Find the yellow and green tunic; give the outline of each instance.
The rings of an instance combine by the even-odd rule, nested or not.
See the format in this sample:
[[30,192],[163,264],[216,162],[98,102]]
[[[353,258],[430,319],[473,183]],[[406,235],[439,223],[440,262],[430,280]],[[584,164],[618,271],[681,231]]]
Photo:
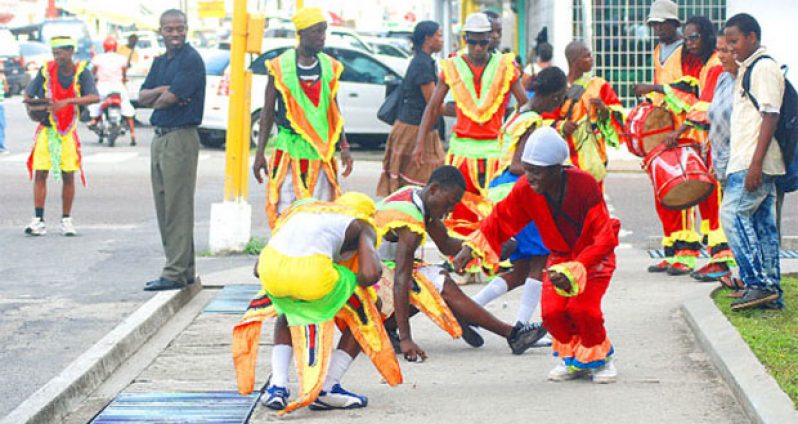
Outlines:
[[[430,318],[435,324],[455,338],[462,337],[462,329],[453,314],[440,295],[444,279],[440,272],[440,267],[416,260],[409,290],[409,302]],[[377,205],[375,220],[378,238],[383,240],[383,247],[391,243],[383,239],[386,235],[403,228],[421,236],[421,247],[426,241],[426,231],[423,204],[419,195],[421,188],[409,186],[398,190],[387,197]],[[382,248],[383,276],[379,284],[378,294],[382,301],[382,312],[387,317],[393,314],[393,298],[395,259],[384,252],[389,249]]]
[[[271,226],[275,225],[278,214],[295,200],[317,196],[317,186],[322,180],[330,186],[327,200],[334,200],[340,193],[337,175],[337,164],[333,157],[343,129],[343,119],[336,101],[343,65],[324,53],[317,54],[321,70],[318,104],[309,98],[298,78],[296,50],[291,49],[266,63],[267,68],[274,80],[275,86],[285,107],[285,114],[290,128],[279,126],[268,180],[266,212]],[[290,188],[284,188],[283,184],[290,184]],[[292,198],[280,200],[285,196]]]
[[240,393],[245,394],[252,392],[255,381],[255,366],[263,319],[285,314],[289,326],[300,385],[300,397],[280,413],[287,413],[310,404],[318,396],[327,373],[332,352],[335,325],[342,329],[349,328],[363,350],[370,358],[384,378],[391,385],[401,384],[402,378],[400,369],[375,303],[374,289],[359,286],[356,279],[357,257],[345,258],[340,255],[347,227],[357,218],[374,224],[372,218],[343,205],[306,199],[287,209],[278,221],[271,240],[261,253],[257,270],[263,287],[233,332],[233,355]]

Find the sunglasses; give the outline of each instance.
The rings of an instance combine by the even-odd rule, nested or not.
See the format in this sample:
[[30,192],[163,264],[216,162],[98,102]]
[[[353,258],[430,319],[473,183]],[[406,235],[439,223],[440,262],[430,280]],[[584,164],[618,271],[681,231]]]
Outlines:
[[466,39],[466,42],[468,45],[475,46],[485,47],[489,45],[490,41],[491,40],[482,40]]
[[687,35],[685,38],[690,41],[698,41],[700,38],[701,40],[701,35],[697,33],[692,33],[694,34]]

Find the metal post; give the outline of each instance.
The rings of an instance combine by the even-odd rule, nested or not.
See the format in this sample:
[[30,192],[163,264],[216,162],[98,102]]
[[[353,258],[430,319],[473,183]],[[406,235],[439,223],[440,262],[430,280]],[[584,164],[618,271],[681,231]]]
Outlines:
[[246,189],[241,177],[240,169],[247,166],[248,160],[245,160],[242,154],[243,133],[240,125],[235,124],[244,122],[244,114],[248,114],[248,110],[245,110],[245,97],[244,64],[247,33],[247,0],[235,0],[232,25],[231,44],[230,89],[228,120],[228,130],[226,136],[226,163],[224,201],[246,200]]
[[526,61],[528,56],[528,41],[527,32],[528,28],[527,15],[527,4],[526,0],[516,0],[516,14],[517,22],[516,20],[517,37],[518,55],[521,57],[522,61]]

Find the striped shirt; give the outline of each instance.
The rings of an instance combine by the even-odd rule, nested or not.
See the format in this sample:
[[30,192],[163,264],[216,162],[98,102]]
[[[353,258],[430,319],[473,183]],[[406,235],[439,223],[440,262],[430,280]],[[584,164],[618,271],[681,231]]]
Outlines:
[[730,137],[731,117],[734,100],[735,76],[728,72],[723,72],[718,78],[712,101],[707,112],[710,123],[709,138],[711,142],[712,154],[712,162],[716,177],[721,181],[724,181],[726,177],[726,169],[729,161],[730,153]]

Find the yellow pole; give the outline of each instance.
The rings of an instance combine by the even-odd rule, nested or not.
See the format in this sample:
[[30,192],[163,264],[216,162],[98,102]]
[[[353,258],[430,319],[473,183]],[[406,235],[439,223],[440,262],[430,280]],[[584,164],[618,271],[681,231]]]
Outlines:
[[247,0],[234,0],[234,8],[231,39],[230,91],[228,121],[228,129],[226,133],[226,160],[224,194],[224,201],[235,201],[246,200],[246,185],[248,174],[242,171],[248,167],[249,136],[243,137],[244,133],[249,134],[249,124],[243,132],[241,124],[249,121],[249,97],[245,89],[244,61],[247,37]]

